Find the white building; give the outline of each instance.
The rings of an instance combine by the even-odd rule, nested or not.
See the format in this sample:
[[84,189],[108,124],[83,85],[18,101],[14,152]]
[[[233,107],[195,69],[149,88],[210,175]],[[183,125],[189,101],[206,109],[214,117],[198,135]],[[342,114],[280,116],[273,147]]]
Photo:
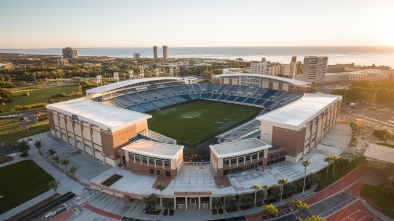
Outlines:
[[319,56],[321,57],[313,56],[305,56],[304,58],[303,71],[302,79],[303,81],[312,82],[319,82],[324,81],[325,76],[327,68],[328,58],[329,57],[325,57]]
[[351,72],[349,74],[349,80],[368,80],[372,81],[385,80],[390,78],[390,74],[389,71],[380,69],[364,69],[366,70],[362,70]]

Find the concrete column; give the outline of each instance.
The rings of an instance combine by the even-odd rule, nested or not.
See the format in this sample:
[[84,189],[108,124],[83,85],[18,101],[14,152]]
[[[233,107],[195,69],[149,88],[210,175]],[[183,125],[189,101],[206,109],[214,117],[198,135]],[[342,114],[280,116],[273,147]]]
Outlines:
[[67,118],[65,114],[64,117],[65,118],[63,118],[65,126],[66,135],[67,145],[69,145],[69,139],[67,125]]
[[212,209],[212,196],[210,196],[209,199],[209,209]]
[[72,122],[72,130],[74,142],[74,146],[76,150],[77,148],[77,144],[75,132],[74,126],[75,128],[75,123],[73,119]]
[[185,207],[187,211],[188,209],[188,204],[187,197],[185,197]]
[[174,197],[174,210],[177,210],[176,197]]
[[201,197],[199,195],[198,200],[198,204],[199,202],[198,207],[200,211],[201,209]]

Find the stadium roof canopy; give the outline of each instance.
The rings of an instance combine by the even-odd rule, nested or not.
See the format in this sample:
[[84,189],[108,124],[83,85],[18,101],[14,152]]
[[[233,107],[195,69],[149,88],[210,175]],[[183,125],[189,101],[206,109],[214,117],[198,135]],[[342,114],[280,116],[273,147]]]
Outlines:
[[135,85],[142,83],[157,81],[170,80],[174,80],[181,81],[182,79],[183,78],[175,77],[155,77],[153,78],[148,78],[136,79],[118,82],[106,85],[101,86],[94,88],[86,90],[86,94],[89,95],[96,94],[100,94],[119,89],[130,86]]
[[288,83],[295,85],[302,86],[306,86],[310,84],[307,82],[297,80],[288,78],[281,77],[268,75],[258,74],[239,73],[234,73],[232,74],[226,74],[214,75],[215,78],[228,77],[237,77],[241,76],[250,77],[259,77],[274,80],[280,81]]
[[238,141],[230,142],[226,142],[219,144],[214,145],[210,145],[211,150],[219,157],[223,158],[224,157],[231,157],[238,156],[267,149],[272,147],[273,146],[269,145],[262,141],[258,139],[254,138],[250,139],[249,139]]
[[123,147],[122,150],[139,154],[146,156],[156,157],[162,159],[175,159],[175,158],[183,148],[183,146],[179,145],[168,144],[151,141],[141,139],[137,141],[127,145],[128,146]]
[[341,99],[341,96],[325,94],[314,94],[306,93],[303,97],[296,101],[283,107],[270,112],[264,115],[259,116],[255,119],[262,121],[262,125],[264,125],[264,122],[276,122],[274,123],[282,124],[284,128],[293,129],[300,129],[317,116],[323,112],[325,108],[330,106],[334,103]]
[[83,98],[82,99],[78,99],[47,105],[47,109],[55,111],[61,113],[70,117],[71,118],[77,118],[77,119],[97,126],[101,129],[115,131],[135,124],[135,121],[151,118],[153,116],[133,111],[116,107],[106,105]]
[[381,161],[388,163],[394,163],[394,149],[392,148],[379,145],[371,143],[370,144],[369,142],[368,147],[364,154],[365,157],[371,159]]

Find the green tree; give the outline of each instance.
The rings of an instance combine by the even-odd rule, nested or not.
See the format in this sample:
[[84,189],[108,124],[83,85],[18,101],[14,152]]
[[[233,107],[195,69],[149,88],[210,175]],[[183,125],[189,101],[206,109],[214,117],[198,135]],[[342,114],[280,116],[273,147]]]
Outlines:
[[281,193],[281,189],[280,186],[276,185],[272,185],[271,187],[270,185],[269,192],[275,197],[273,198],[277,199],[278,194]]
[[143,198],[143,200],[146,205],[146,208],[148,214],[152,209],[155,210],[155,207],[157,199],[157,195],[153,193],[149,195],[148,196]]
[[38,141],[35,141],[34,145],[39,151],[41,153],[42,144],[40,140],[36,140]]
[[313,185],[319,182],[321,178],[319,173],[310,173],[307,177],[306,179],[308,184],[311,185]]
[[226,195],[225,198],[225,207],[227,210],[231,210],[235,208],[236,206],[236,200],[235,196],[231,195]]
[[306,159],[302,161],[302,165],[304,166],[304,177],[303,192],[303,196],[305,196],[305,192],[306,178],[306,171],[307,167],[312,163],[308,160]]
[[23,140],[18,142],[17,142],[14,147],[18,152],[27,152],[29,150],[29,146],[27,142],[28,141]]
[[288,183],[288,180],[285,178],[283,177],[278,180],[278,184],[280,187],[281,193],[280,197],[280,201],[282,201],[284,186],[284,185]]
[[56,153],[56,151],[52,149],[49,149],[47,152],[47,154],[50,158],[53,163],[53,161],[55,159],[53,159]]
[[381,190],[385,193],[387,199],[388,198],[389,198],[390,193],[394,192],[393,191],[393,187],[388,183],[385,184],[381,186]]
[[264,185],[261,186],[261,190],[262,188],[264,192],[263,201],[263,206],[264,204],[266,197],[268,194],[267,190],[270,188],[269,185],[264,184]]
[[21,157],[26,159],[24,160],[27,160],[29,156],[28,152],[27,151],[23,151],[22,154],[18,155]]
[[66,173],[69,174],[68,168],[69,162],[69,160],[62,160],[61,163],[61,165],[65,166],[66,170]]
[[243,206],[251,206],[252,203],[250,202],[253,202],[253,196],[252,198],[251,194],[247,193],[243,193],[241,196],[241,202]]
[[331,160],[333,164],[333,169],[332,178],[334,178],[334,174],[336,162],[338,162],[339,158],[340,157],[338,157],[334,155],[335,156],[331,156]]
[[57,194],[57,190],[59,186],[60,182],[55,181],[57,180],[54,180],[50,181],[48,185],[49,187],[49,189],[53,189],[54,190],[54,194]]
[[217,213],[218,215],[219,213],[219,207],[220,209],[222,205],[221,205],[222,203],[220,197],[213,197],[212,200],[212,207],[216,209]]
[[324,161],[325,162],[327,162],[327,167],[326,176],[326,180],[328,177],[329,167],[332,162],[332,161],[331,157],[326,157]]
[[250,187],[254,190],[254,207],[256,207],[256,203],[257,193],[260,189],[260,185],[256,184],[254,184]]
[[77,171],[78,167],[74,166],[71,166],[70,171],[69,171],[71,175],[75,178],[75,172]]
[[278,210],[273,204],[269,204],[269,205],[264,206],[262,210],[263,213],[265,214],[270,218],[278,215]]
[[160,195],[160,208],[162,208],[162,192],[165,188],[165,187],[164,183],[158,183],[156,187],[156,190],[159,190],[161,194]]
[[163,204],[164,208],[168,211],[168,217],[170,214],[171,208],[173,207],[174,203],[173,199],[165,199],[163,200]]
[[61,161],[59,157],[58,156],[54,156],[53,158],[53,162],[56,164],[59,169],[60,169],[60,165]]

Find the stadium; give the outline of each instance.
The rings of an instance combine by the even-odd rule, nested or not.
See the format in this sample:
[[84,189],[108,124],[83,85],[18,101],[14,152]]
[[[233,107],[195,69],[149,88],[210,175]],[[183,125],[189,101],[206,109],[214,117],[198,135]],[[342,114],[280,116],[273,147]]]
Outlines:
[[[87,90],[84,98],[48,105],[47,107],[52,135],[70,144],[106,164],[111,165],[115,168],[91,180],[91,186],[98,190],[124,198],[126,204],[132,199],[140,199],[153,192],[156,183],[163,181],[167,188],[161,193],[163,197],[174,198],[175,209],[190,208],[192,199],[195,204],[193,209],[211,208],[212,196],[223,196],[227,194],[239,195],[252,190],[243,188],[234,188],[231,178],[242,172],[265,170],[268,166],[284,161],[294,164],[300,161],[307,154],[312,152],[335,124],[339,114],[342,100],[340,96],[307,93],[310,89],[307,83],[291,79],[257,74],[225,74],[214,76],[211,83],[188,83],[177,77],[162,77],[130,80],[102,86]],[[119,174],[124,177],[109,188],[99,184],[113,174]],[[195,180],[194,186],[190,180],[188,186],[184,186],[181,180],[185,178]],[[319,159],[325,156],[321,154]]]

